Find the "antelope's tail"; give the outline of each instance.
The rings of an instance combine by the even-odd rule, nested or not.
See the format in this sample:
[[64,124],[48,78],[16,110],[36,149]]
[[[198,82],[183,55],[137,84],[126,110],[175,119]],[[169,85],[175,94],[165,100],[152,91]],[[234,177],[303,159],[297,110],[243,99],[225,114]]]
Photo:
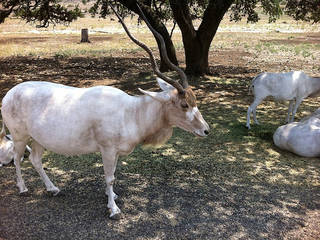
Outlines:
[[6,133],[4,121],[2,119],[2,128],[0,134],[0,140],[4,138],[2,137],[5,137]]
[[251,83],[250,84],[248,91],[249,95],[252,94],[253,88],[254,88],[254,84],[256,80],[259,76],[259,75],[255,77],[254,77]]

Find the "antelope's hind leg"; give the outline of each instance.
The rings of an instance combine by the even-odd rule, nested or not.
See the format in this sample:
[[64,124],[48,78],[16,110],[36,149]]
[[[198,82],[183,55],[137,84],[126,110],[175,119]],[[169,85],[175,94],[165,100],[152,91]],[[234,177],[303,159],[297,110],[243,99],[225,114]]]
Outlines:
[[26,146],[26,142],[24,141],[14,141],[14,152],[15,150],[14,157],[14,162],[16,170],[17,180],[17,186],[19,189],[20,194],[22,194],[28,191],[28,190],[25,185],[25,183],[22,177],[21,168],[21,164],[20,166],[22,156],[23,156]]
[[298,98],[297,100],[296,98],[295,104],[292,110],[292,115],[290,121],[291,122],[295,121],[294,120],[295,115],[298,109],[298,108],[302,102],[303,100],[303,98]]
[[56,187],[51,181],[45,172],[43,168],[42,161],[42,155],[44,151],[44,149],[38,142],[34,141],[33,141],[32,145],[32,149],[31,153],[29,157],[32,163],[36,170],[39,174],[46,187],[47,191],[52,193],[55,197],[60,191],[59,188]]
[[250,125],[250,116],[252,112],[253,114],[253,118],[255,123],[258,124],[259,124],[259,123],[256,117],[256,109],[258,105],[262,102],[264,98],[256,98],[255,96],[253,103],[248,107],[247,114],[247,121],[246,126],[249,130],[251,128]]

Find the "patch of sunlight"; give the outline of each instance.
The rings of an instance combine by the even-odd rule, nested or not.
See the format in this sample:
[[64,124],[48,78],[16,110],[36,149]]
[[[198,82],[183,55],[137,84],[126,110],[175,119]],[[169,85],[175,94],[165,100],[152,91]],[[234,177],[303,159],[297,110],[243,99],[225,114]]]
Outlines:
[[286,184],[297,184],[297,181],[291,181],[291,182],[282,175],[283,174],[278,173],[278,174],[271,176],[268,178],[269,182],[273,183],[277,183],[277,184],[281,182],[281,183]]
[[305,173],[305,169],[299,168],[301,169],[291,169],[293,168],[289,169],[289,174],[294,175],[303,175]]
[[[117,225],[117,230],[122,233],[127,233],[129,228],[130,230],[134,225],[135,224],[142,219],[146,219],[150,216],[148,216],[148,213],[144,212],[139,212],[139,213],[131,215],[130,218],[125,217],[121,218],[119,222],[117,223],[121,223]],[[137,207],[133,205],[128,209],[133,209]]]
[[215,150],[215,153],[218,154],[224,154],[225,150],[221,149],[217,149],[219,150]]
[[266,160],[265,165],[268,170],[272,170],[271,169],[274,163],[273,161],[267,161]]
[[175,144],[178,145],[184,145],[184,142],[180,141],[176,141]]
[[262,167],[263,167],[262,163],[257,163],[255,166],[255,167],[252,171],[248,172],[250,175],[255,176],[253,175],[257,175],[261,172],[259,171],[262,171]]
[[96,163],[95,162],[94,167],[102,167],[103,165],[103,163]]
[[246,239],[248,237],[248,233],[247,228],[246,230],[243,226],[239,226],[237,230],[238,231],[230,235],[230,239]]
[[254,151],[250,148],[246,147],[245,150],[248,154],[254,154]]
[[189,155],[181,155],[181,159],[178,160],[180,160],[184,159],[184,160],[192,157]]
[[[148,186],[147,181],[143,181],[145,182],[138,185],[130,185],[128,188],[129,191],[132,192],[144,192],[145,190]],[[144,204],[148,203],[149,200],[147,198],[143,197],[134,196],[136,197],[134,197],[135,199],[139,198],[139,204],[141,200],[141,203],[146,203]]]
[[160,209],[159,208],[158,213],[164,216],[169,220],[169,224],[172,226],[176,226],[178,223],[177,219],[177,215],[172,212],[165,209]]
[[[178,184],[179,188],[183,190],[185,189],[185,190],[189,188],[190,187],[188,183],[186,182],[182,182]],[[178,172],[177,170],[177,175],[181,175],[185,174],[185,171],[183,171],[179,170]]]
[[[26,200],[26,204],[34,204],[39,202],[39,200],[37,199],[33,199],[35,198],[31,199],[27,201]],[[36,192],[36,195],[41,195],[42,194],[42,190],[41,192],[40,190]]]
[[231,162],[235,162],[237,159],[237,158],[233,156],[229,156],[225,159]]
[[176,152],[174,148],[169,148],[167,149],[166,149],[163,151],[162,152],[163,155],[166,156],[171,156],[175,154],[176,154]]
[[71,170],[65,171],[59,168],[54,167],[52,168],[51,166],[50,171],[56,176],[63,176],[62,181],[67,181],[71,180],[71,173],[75,173],[78,171]]
[[269,153],[270,156],[273,156],[280,157],[280,154],[274,150],[270,148],[269,149],[265,149],[266,152]]
[[13,190],[9,189],[4,192],[1,192],[1,196],[3,197],[6,196],[14,195],[18,193],[18,189],[16,190],[15,190],[11,189]]
[[266,194],[266,195],[270,194],[270,191],[263,186],[262,187],[259,183],[258,185],[256,184],[252,186],[252,188],[259,191],[261,195],[262,194]]
[[198,175],[199,173],[199,171],[194,169],[190,171],[190,175]]
[[218,116],[218,119],[221,120],[225,120],[225,117],[223,116]]
[[241,158],[242,162],[256,162],[254,158],[245,156],[242,156]]

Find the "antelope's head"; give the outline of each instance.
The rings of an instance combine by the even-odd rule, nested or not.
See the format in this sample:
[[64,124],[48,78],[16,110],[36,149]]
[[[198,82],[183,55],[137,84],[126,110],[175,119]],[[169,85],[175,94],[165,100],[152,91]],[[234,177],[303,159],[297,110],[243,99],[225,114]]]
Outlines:
[[182,84],[161,73],[156,62],[153,54],[150,48],[132,36],[122,19],[110,4],[110,6],[117,16],[127,34],[132,41],[142,48],[148,53],[154,73],[158,76],[157,80],[160,87],[163,91],[158,93],[154,92],[151,92],[140,89],[139,90],[155,99],[164,103],[166,112],[166,117],[170,125],[179,127],[194,134],[194,135],[203,137],[209,135],[209,126],[203,118],[197,107],[195,95],[191,88],[188,84],[187,77],[184,71],[170,61],[168,57],[163,36],[153,29],[153,28],[138,5],[137,6],[141,16],[149,28],[160,43],[160,50],[164,60],[170,68],[178,73]]
[[158,83],[163,92],[152,92],[143,90],[139,88],[140,91],[145,94],[162,103],[165,114],[165,118],[169,125],[178,127],[182,129],[192,133],[197,136],[202,137],[206,137],[209,133],[209,126],[203,118],[200,112],[197,107],[196,102],[196,98],[193,92],[189,86],[182,95],[177,89],[170,84],[159,78],[157,78]]

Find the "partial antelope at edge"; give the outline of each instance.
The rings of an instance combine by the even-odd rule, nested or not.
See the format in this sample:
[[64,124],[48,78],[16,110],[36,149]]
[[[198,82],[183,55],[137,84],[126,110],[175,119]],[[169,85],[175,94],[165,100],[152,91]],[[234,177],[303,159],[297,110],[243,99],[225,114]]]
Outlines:
[[267,72],[259,74],[258,76],[254,78],[250,86],[250,90],[252,90],[254,96],[254,100],[252,104],[248,107],[247,114],[247,121],[246,125],[250,130],[250,116],[253,112],[253,117],[256,124],[259,124],[256,117],[256,109],[259,104],[268,96],[272,96],[277,100],[287,100],[290,102],[287,115],[286,122],[290,123],[294,121],[295,115],[299,106],[304,99],[308,97],[318,97],[320,94],[320,78],[310,77],[304,73],[300,71],[291,71],[293,72],[279,73],[269,73]]
[[[120,210],[114,201],[117,197],[113,190],[114,178],[118,156],[129,155],[137,144],[159,145],[165,143],[171,136],[174,125],[197,136],[204,137],[209,134],[209,127],[198,110],[194,93],[188,85],[186,76],[182,70],[170,62],[172,68],[177,71],[182,81],[182,85],[178,82],[168,77],[160,72],[150,49],[139,41],[133,38],[119,16],[119,18],[129,37],[146,51],[149,55],[153,69],[158,77],[157,81],[162,91],[158,92],[152,92],[140,89],[142,96],[131,96],[116,88],[105,86],[100,86],[88,88],[78,88],[47,82],[26,82],[19,84],[8,91],[2,101],[2,119],[12,135],[16,153],[14,158],[17,175],[17,185],[21,193],[27,191],[21,172],[20,160],[28,140],[32,139],[32,151],[29,158],[45,184],[47,190],[55,195],[60,191],[51,181],[43,169],[41,158],[45,149],[64,155],[75,155],[96,152],[101,152],[106,182],[106,194],[108,198],[108,207],[111,211],[110,218],[117,220],[120,216]],[[160,34],[159,40],[163,46],[164,42]],[[161,47],[163,52],[166,47]]]
[[[0,167],[10,164],[13,161],[15,152],[14,151],[14,143],[13,143],[11,135],[7,135],[5,129],[3,121],[2,123],[2,129],[0,133]],[[30,154],[31,151],[31,148],[28,146],[26,146],[27,150]],[[24,157],[23,155],[21,158],[21,161],[23,161]]]
[[320,108],[309,116],[304,118],[299,122],[293,122],[279,127],[275,132],[273,136],[274,144],[281,149],[289,151],[294,153],[300,156],[307,157],[319,157],[320,155]]

